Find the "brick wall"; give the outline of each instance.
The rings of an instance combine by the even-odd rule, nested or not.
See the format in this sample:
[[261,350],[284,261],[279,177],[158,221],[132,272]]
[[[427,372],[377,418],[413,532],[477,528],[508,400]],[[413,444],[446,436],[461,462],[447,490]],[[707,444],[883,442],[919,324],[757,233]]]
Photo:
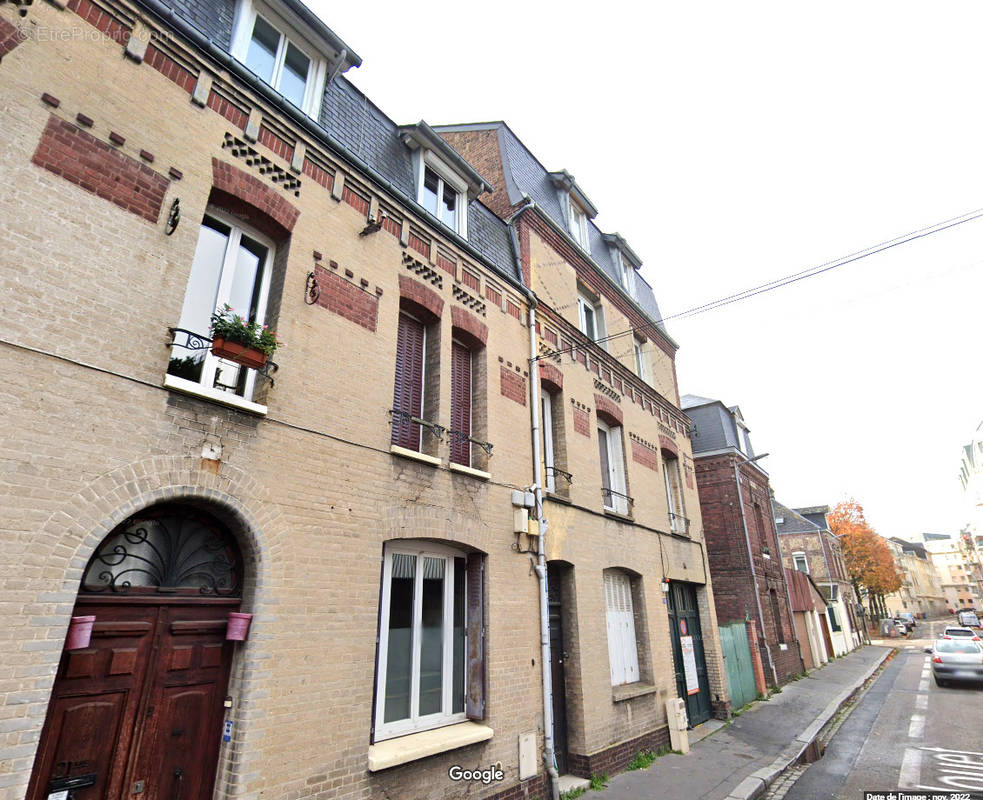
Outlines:
[[500,387],[501,395],[521,405],[526,405],[526,397],[527,393],[526,384],[526,380],[523,376],[504,366],[500,367]]
[[365,288],[357,286],[352,282],[343,278],[336,273],[320,265],[315,265],[315,276],[321,289],[317,304],[373,332],[376,331],[379,301],[379,297]]

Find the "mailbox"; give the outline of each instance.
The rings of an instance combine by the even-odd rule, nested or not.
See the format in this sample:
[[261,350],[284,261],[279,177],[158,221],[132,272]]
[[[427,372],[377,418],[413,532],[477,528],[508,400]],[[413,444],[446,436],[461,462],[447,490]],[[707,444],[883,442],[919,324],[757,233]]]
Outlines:
[[98,776],[96,772],[82,775],[61,777],[52,779],[49,783],[48,790],[48,800],[72,800],[74,797],[74,790],[91,787],[97,783]]

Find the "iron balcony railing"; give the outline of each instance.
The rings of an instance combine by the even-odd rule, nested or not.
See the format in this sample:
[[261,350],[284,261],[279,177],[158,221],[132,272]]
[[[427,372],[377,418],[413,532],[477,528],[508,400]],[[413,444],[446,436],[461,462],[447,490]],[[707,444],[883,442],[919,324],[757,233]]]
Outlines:
[[690,520],[682,515],[670,512],[670,527],[672,532],[676,533],[689,534],[690,524]]
[[[168,331],[171,337],[166,346],[173,349],[190,351],[188,356],[175,355],[173,350],[167,370],[169,374],[195,382],[200,382],[205,358],[212,346],[212,339],[194,331],[172,326]],[[251,369],[275,385],[271,373],[277,371],[279,366],[268,358],[263,368],[255,368],[236,362],[231,362],[241,369]],[[219,383],[220,371],[216,371],[214,386],[222,390],[235,392],[239,386]]]
[[611,510],[617,510],[617,499],[624,500],[629,508],[633,507],[634,503],[634,498],[623,493],[607,488],[602,487],[602,501],[605,508]]

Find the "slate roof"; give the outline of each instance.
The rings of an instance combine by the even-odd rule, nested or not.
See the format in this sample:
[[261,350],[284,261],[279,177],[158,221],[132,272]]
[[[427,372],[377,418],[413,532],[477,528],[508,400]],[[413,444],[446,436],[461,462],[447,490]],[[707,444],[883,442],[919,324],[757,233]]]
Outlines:
[[[779,534],[796,533],[800,533],[804,532],[811,533],[819,532],[821,528],[792,509],[774,500],[773,507],[776,529]],[[783,520],[781,523],[778,522],[779,518]]]
[[[565,213],[561,205],[560,197],[551,177],[551,173],[521,141],[506,123],[501,121],[432,126],[438,131],[495,130],[498,140],[508,199],[511,204],[519,203],[525,194],[564,231],[569,230]],[[589,256],[599,270],[609,277],[615,286],[621,289],[621,277],[611,255],[610,246],[603,238],[605,234],[589,219],[587,225],[590,250]],[[636,271],[636,296],[632,298],[647,317],[668,336],[652,286]]]

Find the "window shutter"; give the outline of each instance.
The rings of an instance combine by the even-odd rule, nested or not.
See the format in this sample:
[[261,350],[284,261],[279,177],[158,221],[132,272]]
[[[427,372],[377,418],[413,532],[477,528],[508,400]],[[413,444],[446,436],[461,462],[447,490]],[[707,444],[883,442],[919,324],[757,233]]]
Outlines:
[[604,575],[610,667],[612,685],[619,685],[638,681],[638,662],[630,581],[629,577],[623,573],[611,572]]
[[[464,434],[471,435],[472,385],[472,354],[468,348],[456,341],[452,345],[451,388],[451,428]],[[452,462],[466,466],[471,466],[471,442],[462,437],[452,436],[450,444],[450,458]]]
[[485,691],[486,687],[485,654],[484,584],[484,559],[482,555],[472,553],[467,556],[466,568],[467,584],[466,590],[467,612],[466,674],[467,686],[465,705],[467,719],[477,720],[485,719]]
[[[393,408],[416,417],[422,417],[422,390],[424,339],[424,325],[406,314],[400,314],[398,323]],[[420,426],[395,414],[392,421],[392,444],[417,451],[420,447]]]
[[599,454],[600,462],[602,495],[604,499],[604,505],[608,507],[613,506],[610,490],[612,488],[610,480],[610,466],[608,440],[608,436],[607,431],[599,427],[597,431],[598,435]]

